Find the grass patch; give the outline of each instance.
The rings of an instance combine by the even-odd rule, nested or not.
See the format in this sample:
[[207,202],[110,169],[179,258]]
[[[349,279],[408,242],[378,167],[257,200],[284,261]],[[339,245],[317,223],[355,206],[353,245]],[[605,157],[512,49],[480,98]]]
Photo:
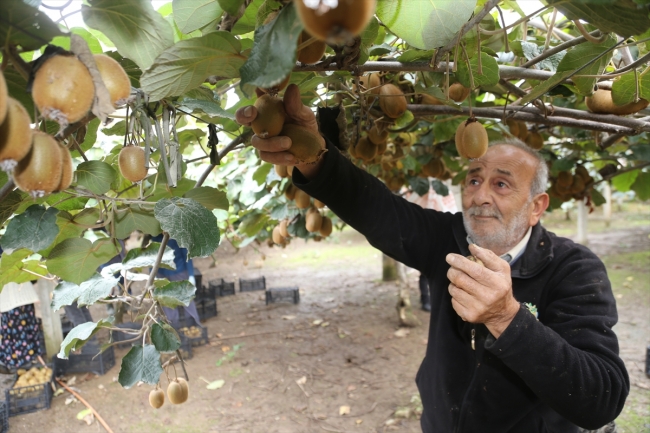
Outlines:
[[617,254],[605,256],[602,259],[606,267],[613,291],[618,299],[632,298],[636,302],[641,302],[647,306],[650,305],[650,251],[644,251],[642,252]]
[[618,433],[650,433],[650,413],[647,409],[644,411],[639,411],[638,408],[648,408],[650,404],[649,392],[636,392],[635,388],[633,385],[632,388],[622,412],[616,420],[618,428]]

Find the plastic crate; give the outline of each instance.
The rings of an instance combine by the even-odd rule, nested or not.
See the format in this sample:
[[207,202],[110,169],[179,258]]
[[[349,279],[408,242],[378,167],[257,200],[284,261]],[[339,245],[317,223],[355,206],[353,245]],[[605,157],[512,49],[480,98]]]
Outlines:
[[274,303],[286,302],[296,304],[298,304],[300,300],[299,287],[280,287],[278,288],[270,288],[266,290],[266,305]]
[[266,289],[265,277],[264,276],[252,279],[240,279],[239,282],[240,288],[240,292],[253,291],[265,291]]
[[[187,338],[180,332],[179,335],[181,341],[181,345],[179,349],[184,361],[192,359],[193,353],[191,341]],[[161,353],[161,363],[165,363],[175,355],[175,352],[171,352],[167,353]],[[179,361],[178,358],[171,363],[175,363]]]
[[0,400],[0,433],[6,433],[8,430],[9,426],[8,417],[7,404],[3,401]]
[[61,359],[54,355],[53,359],[56,375],[60,375],[68,373],[82,373],[91,372],[99,375],[103,375],[115,365],[115,357],[114,348],[110,345],[103,353],[98,354],[101,349],[99,344],[92,344],[88,343],[82,347],[81,353],[70,353],[69,359]]
[[217,308],[217,304],[216,299],[204,299],[196,301],[196,304],[200,320],[204,321],[212,317],[216,317],[218,313]]
[[218,295],[223,297],[224,296],[235,295],[235,282],[225,282],[225,280],[223,284],[221,287],[219,293],[218,291]]
[[[118,331],[110,331],[112,338],[112,342],[119,342],[132,339],[136,336],[131,334]],[[129,329],[134,330],[140,330],[142,326],[142,323],[130,322],[126,322],[114,325],[119,328]],[[126,348],[130,347],[135,344],[141,344],[141,340],[137,341],[120,343],[115,345],[119,348]]]
[[224,280],[222,278],[218,278],[216,279],[210,280],[208,284],[208,290],[209,290],[213,293],[215,297],[217,296],[221,296],[221,292],[224,284]]
[[215,285],[210,284],[209,286],[205,286],[199,287],[197,284],[196,288],[195,300],[197,301],[205,299],[210,300],[214,300],[216,297],[219,290],[220,290],[221,284]]
[[[12,388],[5,390],[7,409],[6,413],[11,417],[22,414],[34,412],[50,408],[51,401],[53,393],[52,384],[54,374],[51,374],[48,382],[39,384],[16,388]],[[53,366],[47,365],[51,368]]]
[[202,274],[199,269],[195,268],[194,269],[194,273],[195,285],[197,289],[197,292],[205,287],[203,285]]
[[[178,330],[179,334],[188,339],[192,347],[195,347],[205,345],[208,343],[208,333],[207,328],[203,327],[193,326],[195,327],[185,327]],[[191,328],[200,329],[200,335],[196,336],[193,336],[186,334],[186,329],[188,332]]]
[[61,316],[61,328],[62,326],[63,339],[74,327],[74,326],[71,321],[69,321],[67,317],[65,315]]
[[[41,318],[37,318],[37,323],[39,327],[38,342],[39,340],[41,350],[41,354],[42,354],[44,358],[47,357],[45,339],[43,327]],[[2,431],[0,428],[0,433],[2,433]]]

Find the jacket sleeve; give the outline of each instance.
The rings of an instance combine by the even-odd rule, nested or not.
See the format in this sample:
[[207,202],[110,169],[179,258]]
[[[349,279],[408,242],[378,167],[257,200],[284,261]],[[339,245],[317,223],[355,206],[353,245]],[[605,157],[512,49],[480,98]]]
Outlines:
[[547,283],[548,299],[542,300],[539,322],[524,305],[504,333],[496,340],[490,335],[486,342],[486,349],[494,354],[523,379],[538,397],[558,413],[578,426],[589,429],[599,428],[616,418],[623,408],[629,389],[629,380],[625,366],[618,354],[618,342],[612,328],[617,321],[616,306],[604,265],[595,255],[585,248],[575,244],[554,258],[554,277]]
[[316,178],[309,181],[297,170],[293,170],[293,181],[296,186],[324,203],[342,220],[365,236],[371,245],[398,261],[415,269],[422,270],[440,255],[441,243],[449,242],[452,238],[451,228],[452,214],[422,208],[393,193],[378,179],[357,167],[345,157],[328,140],[324,164]]

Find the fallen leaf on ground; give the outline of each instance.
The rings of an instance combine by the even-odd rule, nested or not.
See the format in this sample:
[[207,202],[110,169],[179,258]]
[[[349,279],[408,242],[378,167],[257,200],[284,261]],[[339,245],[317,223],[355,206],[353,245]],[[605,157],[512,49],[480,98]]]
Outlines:
[[294,315],[283,315],[282,318],[284,320],[292,320],[296,318],[296,316]]
[[394,336],[400,338],[406,337],[406,336],[410,334],[410,330],[406,328],[401,328],[396,331],[395,330]]
[[92,414],[92,411],[90,409],[86,408],[78,413],[75,417],[79,420],[83,420],[87,415]]
[[296,380],[296,382],[298,385],[302,385],[306,384],[307,379],[306,376],[301,377],[300,379]]
[[354,422],[358,425],[359,425],[363,423],[363,420],[362,419],[358,419]]
[[348,415],[350,412],[350,406],[344,405],[339,407],[339,415],[341,416]]
[[313,321],[312,324],[316,326],[320,325],[324,322],[323,321],[322,319],[317,319]]
[[225,380],[220,379],[209,383],[207,384],[206,388],[210,390],[214,390],[219,389],[223,387],[225,383]]

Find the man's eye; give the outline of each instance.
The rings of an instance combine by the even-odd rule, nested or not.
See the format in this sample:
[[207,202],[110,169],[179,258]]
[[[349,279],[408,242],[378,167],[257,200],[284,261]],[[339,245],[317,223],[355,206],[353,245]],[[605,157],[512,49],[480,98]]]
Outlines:
[[471,179],[469,182],[470,185],[476,185],[478,184],[478,180],[476,179]]
[[503,182],[499,182],[497,183],[498,187],[503,188],[507,187],[507,184]]

